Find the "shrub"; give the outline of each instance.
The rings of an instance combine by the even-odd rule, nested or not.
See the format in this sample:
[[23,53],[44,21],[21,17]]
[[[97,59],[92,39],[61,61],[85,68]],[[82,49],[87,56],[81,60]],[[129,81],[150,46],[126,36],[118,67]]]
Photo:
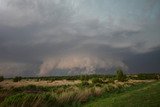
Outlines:
[[103,83],[103,81],[101,79],[97,78],[93,78],[92,81],[93,84],[99,83]]
[[116,79],[112,78],[109,78],[108,83],[114,83],[114,80]]
[[152,79],[156,79],[157,80],[158,79],[158,75],[154,74],[140,74],[136,75],[139,76],[137,78],[141,80]]
[[102,87],[102,84],[98,83],[96,83],[95,86],[100,87]]
[[122,82],[126,80],[126,75],[124,75],[122,70],[120,69],[119,69],[116,71],[117,75],[116,73],[117,79],[118,81],[122,81]]
[[104,92],[110,92],[115,90],[115,87],[111,85],[107,85],[102,88],[106,91]]
[[55,78],[53,78],[52,77],[51,82],[54,82],[55,80]]
[[38,78],[34,81],[39,82],[41,80]]
[[2,76],[0,76],[0,81],[1,83],[4,79],[4,77]]
[[60,88],[61,87],[63,86],[57,86],[49,87],[45,86],[47,87],[33,85],[26,85],[28,86],[17,87],[12,89],[13,92],[21,92],[34,93],[40,93],[45,92],[54,91]]
[[13,82],[16,82],[21,81],[22,77],[15,76],[17,77],[13,78]]
[[37,86],[35,85],[29,85],[25,87],[24,86],[25,90],[35,90],[36,91],[37,90]]
[[80,78],[81,81],[88,81],[89,80],[89,76],[87,75],[81,75]]
[[89,86],[89,85],[88,81],[82,81],[81,86]]

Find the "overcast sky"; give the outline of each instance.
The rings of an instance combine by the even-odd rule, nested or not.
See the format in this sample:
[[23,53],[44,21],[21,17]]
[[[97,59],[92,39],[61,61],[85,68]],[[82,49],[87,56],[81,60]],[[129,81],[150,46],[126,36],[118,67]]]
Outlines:
[[63,75],[101,73],[113,73],[113,69],[120,67],[128,73],[137,73],[141,72],[145,73],[160,72],[160,0],[83,0],[0,0],[0,75],[8,76],[8,77],[17,75],[26,76]]

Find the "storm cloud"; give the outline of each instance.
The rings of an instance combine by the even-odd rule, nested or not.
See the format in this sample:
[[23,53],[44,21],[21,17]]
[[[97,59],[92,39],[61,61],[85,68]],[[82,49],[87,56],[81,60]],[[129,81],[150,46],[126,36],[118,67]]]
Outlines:
[[[0,0],[0,75],[9,76],[21,75],[23,76],[56,75],[84,74],[99,73],[110,73],[115,68],[121,67],[129,73],[144,72],[160,72],[159,62],[158,64],[160,45],[160,0],[140,0],[142,1],[134,0],[135,1],[122,0],[58,0]],[[103,68],[104,71],[96,70]],[[147,70],[148,66],[149,70]]]

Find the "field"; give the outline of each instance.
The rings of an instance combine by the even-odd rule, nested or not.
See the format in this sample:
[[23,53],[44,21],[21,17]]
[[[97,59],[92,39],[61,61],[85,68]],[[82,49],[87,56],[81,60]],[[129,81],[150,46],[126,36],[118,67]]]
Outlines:
[[105,106],[110,107],[160,107],[160,82],[155,82],[157,83],[153,83],[149,85],[145,86],[142,85],[140,88],[134,89],[134,88],[123,93],[115,94],[112,95],[108,97],[101,98],[93,102],[94,101],[92,101],[84,106],[85,107],[107,107]]
[[114,75],[87,75],[56,77],[26,77],[28,78],[17,77],[8,79],[4,79],[4,80],[0,82],[0,107],[84,107],[123,107],[158,107],[160,100],[160,83],[158,74],[141,74],[137,75],[128,75],[121,78]]

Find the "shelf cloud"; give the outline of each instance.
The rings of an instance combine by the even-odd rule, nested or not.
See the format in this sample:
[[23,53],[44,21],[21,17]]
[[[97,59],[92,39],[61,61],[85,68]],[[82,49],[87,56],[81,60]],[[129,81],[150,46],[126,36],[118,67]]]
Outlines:
[[[30,76],[48,75],[56,72],[56,75],[62,75],[76,73],[74,74],[97,73],[102,72],[96,69],[102,68],[106,70],[103,73],[113,72],[113,68],[121,67],[128,72],[136,73],[137,72],[154,72],[149,70],[156,68],[155,72],[159,72],[158,61],[160,57],[158,53],[160,52],[160,12],[160,0],[141,0],[143,1],[136,0],[132,1],[124,0],[72,0],[6,0],[0,0],[0,75],[8,76],[8,77],[17,75]],[[148,63],[141,61],[140,60],[148,61]],[[83,70],[77,70],[77,68],[81,69]],[[150,69],[146,69],[150,66]],[[8,69],[13,68],[15,69]]]

